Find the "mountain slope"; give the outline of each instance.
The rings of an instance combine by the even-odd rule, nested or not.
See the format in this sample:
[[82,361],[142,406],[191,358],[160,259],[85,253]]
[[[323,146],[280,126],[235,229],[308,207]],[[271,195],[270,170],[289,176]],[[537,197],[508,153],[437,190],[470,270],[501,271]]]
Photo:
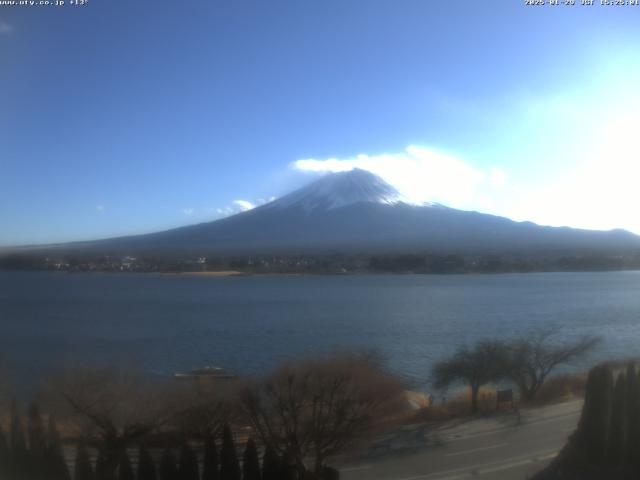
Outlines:
[[516,222],[497,216],[457,210],[434,204],[417,206],[407,203],[396,190],[377,176],[362,170],[329,174],[306,186],[266,205],[220,220],[151,234],[57,246],[55,250],[106,254],[174,254],[178,255],[340,253],[383,253],[416,252],[473,254],[566,254],[587,253],[626,254],[640,252],[640,237],[625,231],[593,231],[565,228],[544,227],[528,222]]

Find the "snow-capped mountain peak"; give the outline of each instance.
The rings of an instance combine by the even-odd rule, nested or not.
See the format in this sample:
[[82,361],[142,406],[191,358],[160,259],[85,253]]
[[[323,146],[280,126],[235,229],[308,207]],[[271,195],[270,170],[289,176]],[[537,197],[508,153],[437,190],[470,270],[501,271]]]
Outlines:
[[273,208],[287,208],[296,207],[308,212],[319,210],[325,211],[343,207],[357,203],[374,203],[391,205],[399,203],[409,203],[397,190],[378,176],[368,171],[359,168],[344,172],[330,173],[311,183],[269,204]]

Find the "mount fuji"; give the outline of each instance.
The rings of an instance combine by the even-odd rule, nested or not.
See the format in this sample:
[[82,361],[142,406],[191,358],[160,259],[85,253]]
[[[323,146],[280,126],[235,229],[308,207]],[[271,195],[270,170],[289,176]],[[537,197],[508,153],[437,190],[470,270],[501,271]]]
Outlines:
[[34,250],[96,254],[165,255],[317,254],[328,253],[392,253],[415,252],[441,254],[559,255],[564,254],[635,254],[640,252],[640,237],[623,230],[597,231],[540,226],[530,222],[516,222],[506,218],[475,212],[458,210],[438,204],[412,205],[394,188],[379,177],[367,171],[355,169],[350,171],[328,174],[302,188],[262,206],[223,219],[156,233],[87,242],[80,242],[30,249]]

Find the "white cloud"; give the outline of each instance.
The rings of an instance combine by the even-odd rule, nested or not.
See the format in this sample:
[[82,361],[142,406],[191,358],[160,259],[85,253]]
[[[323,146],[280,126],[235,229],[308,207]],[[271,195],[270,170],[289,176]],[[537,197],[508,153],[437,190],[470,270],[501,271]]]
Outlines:
[[299,160],[293,163],[293,167],[299,170],[313,172],[333,172],[346,171],[356,168],[367,170],[381,177],[398,189],[406,198],[415,203],[435,202],[456,208],[475,209],[484,203],[482,199],[504,186],[508,175],[500,168],[481,169],[454,155],[426,147],[411,145],[401,152],[375,155],[363,154],[348,158],[310,159]]
[[195,209],[193,208],[184,208],[183,210],[182,208],[182,213],[187,216],[191,216],[195,213]]
[[5,35],[10,34],[14,31],[14,27],[6,22],[0,21],[0,34],[4,34]]
[[215,211],[218,214],[222,216],[229,216],[233,215],[253,209],[256,205],[249,201],[239,199],[241,200],[234,200],[231,205],[226,206],[221,208],[216,208]]
[[235,211],[232,207],[227,206],[227,207],[220,208],[216,208],[215,211],[218,214],[224,216],[228,216],[239,212]]
[[255,208],[255,205],[249,201],[245,200],[234,200],[233,203],[237,206],[239,207],[240,211],[247,211],[252,209]]
[[271,197],[267,199],[261,198],[254,203],[248,200],[239,199],[232,202],[232,204],[221,208],[215,208],[214,212],[222,216],[229,216],[254,209],[258,206],[268,203],[276,199],[276,197]]

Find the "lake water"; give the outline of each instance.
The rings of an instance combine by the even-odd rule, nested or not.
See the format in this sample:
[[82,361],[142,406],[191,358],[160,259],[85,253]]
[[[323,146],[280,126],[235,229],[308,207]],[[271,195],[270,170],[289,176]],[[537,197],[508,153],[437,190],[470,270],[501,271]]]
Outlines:
[[557,326],[559,340],[566,341],[585,334],[602,335],[604,342],[589,360],[640,354],[640,272],[570,273],[429,276],[425,275],[205,277],[140,274],[73,274],[38,272],[0,273],[0,358],[4,359],[18,384],[32,384],[51,368],[76,363],[134,363],[146,372],[163,375],[208,365],[226,366],[243,374],[259,374],[286,360],[312,352],[371,347],[380,350],[387,358],[392,369],[416,381],[427,377],[432,362],[451,353],[457,346],[486,338],[506,338],[525,334],[537,328]]

